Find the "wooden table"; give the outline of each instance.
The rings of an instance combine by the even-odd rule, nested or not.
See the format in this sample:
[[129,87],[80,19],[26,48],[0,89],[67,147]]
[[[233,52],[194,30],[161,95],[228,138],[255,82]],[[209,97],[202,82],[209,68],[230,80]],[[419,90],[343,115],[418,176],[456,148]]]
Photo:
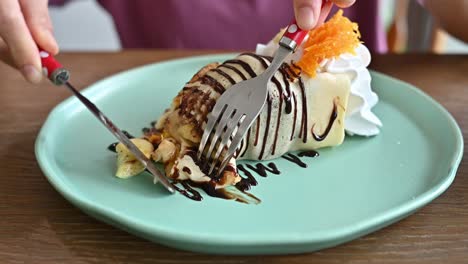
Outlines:
[[[255,256],[241,257],[213,256],[181,251],[152,243],[97,221],[81,212],[58,194],[47,181],[37,164],[34,153],[34,141],[43,122],[52,108],[58,103],[70,95],[65,89],[56,88],[45,82],[38,86],[28,85],[17,73],[7,66],[0,65],[0,162],[1,166],[0,187],[0,263],[116,263],[177,263],[182,261],[200,263],[372,263],[468,263],[468,162],[463,160],[454,183],[447,191],[432,203],[411,216],[382,230],[338,247],[309,254],[282,256]],[[440,102],[452,113],[464,132],[465,139],[468,132],[468,56],[406,55],[375,55],[372,68],[409,82],[421,88]],[[73,81],[78,87],[83,87],[111,74],[133,67],[157,61],[203,53],[186,51],[127,51],[118,53],[68,53],[59,56],[59,60],[68,65],[75,77]]]

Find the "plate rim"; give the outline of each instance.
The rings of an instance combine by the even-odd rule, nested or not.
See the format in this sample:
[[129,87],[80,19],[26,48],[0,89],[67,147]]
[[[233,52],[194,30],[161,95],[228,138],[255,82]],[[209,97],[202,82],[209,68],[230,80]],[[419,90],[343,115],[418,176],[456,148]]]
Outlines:
[[[134,232],[151,234],[162,239],[168,239],[193,243],[231,245],[229,246],[267,245],[304,244],[333,241],[358,235],[363,235],[371,232],[382,224],[386,225],[394,222],[427,204],[447,190],[455,178],[457,170],[463,156],[464,142],[462,132],[456,121],[447,109],[430,96],[415,86],[411,84],[382,73],[370,70],[371,75],[405,86],[412,92],[423,98],[444,115],[450,125],[450,129],[454,135],[456,147],[453,151],[450,170],[446,176],[430,188],[413,199],[388,209],[377,215],[368,218],[353,225],[342,228],[335,228],[333,232],[316,233],[312,236],[306,232],[300,236],[294,235],[249,237],[249,238],[233,236],[227,238],[209,233],[183,233],[157,225],[150,225],[133,217],[95,203],[81,195],[61,179],[61,176],[56,176],[56,169],[53,163],[48,160],[44,139],[48,131],[54,128],[56,122],[55,117],[68,108],[81,104],[76,98],[72,97],[67,98],[52,109],[39,132],[35,142],[35,155],[38,163],[44,175],[53,187],[67,200],[82,211],[95,213],[110,219],[120,227],[124,226]],[[88,86],[82,90],[83,94],[95,100],[103,96],[107,93],[106,89],[97,89],[101,86],[115,78],[136,72],[145,68],[156,66],[162,67],[171,64],[195,62],[205,60],[223,60],[239,53],[222,53],[188,57],[156,62],[140,66],[113,74]]]

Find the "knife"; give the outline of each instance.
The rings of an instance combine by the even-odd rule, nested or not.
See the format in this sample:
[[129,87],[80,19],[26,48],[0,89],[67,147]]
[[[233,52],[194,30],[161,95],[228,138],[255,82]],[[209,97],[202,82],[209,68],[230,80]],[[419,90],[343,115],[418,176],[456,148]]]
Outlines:
[[93,103],[84,96],[69,82],[70,76],[70,72],[66,69],[49,53],[39,48],[39,52],[41,59],[43,72],[52,83],[58,86],[66,86],[96,117],[122,144],[126,146],[131,153],[138,159],[154,177],[154,183],[160,182],[170,193],[175,193],[175,188],[171,182],[159,171],[151,160],[145,156],[125,134]]

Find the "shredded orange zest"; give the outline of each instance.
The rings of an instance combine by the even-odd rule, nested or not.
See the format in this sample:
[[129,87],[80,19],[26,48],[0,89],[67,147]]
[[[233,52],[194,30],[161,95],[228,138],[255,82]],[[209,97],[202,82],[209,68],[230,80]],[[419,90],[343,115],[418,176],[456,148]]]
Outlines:
[[330,20],[321,26],[310,31],[308,39],[304,45],[304,53],[302,57],[297,63],[300,68],[311,77],[315,76],[320,63],[324,59],[328,59],[335,58],[344,53],[348,53],[355,54],[355,48],[359,45],[361,36],[357,24],[352,22],[347,18],[343,16],[343,11],[339,10]]

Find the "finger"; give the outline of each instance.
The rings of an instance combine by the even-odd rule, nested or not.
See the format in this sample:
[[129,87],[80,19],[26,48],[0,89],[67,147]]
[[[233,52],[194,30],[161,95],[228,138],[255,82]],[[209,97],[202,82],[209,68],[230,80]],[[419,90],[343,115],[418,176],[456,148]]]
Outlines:
[[332,0],[334,4],[341,8],[345,8],[349,7],[355,3],[355,0]]
[[300,28],[304,30],[309,30],[313,28],[317,23],[319,17],[322,4],[322,0],[294,0],[293,2],[294,6],[294,10],[297,23]]
[[317,21],[317,26],[319,26],[323,24],[328,16],[332,8],[333,4],[331,1],[327,1],[322,7],[321,10],[320,15]]
[[40,67],[40,60],[37,46],[34,41],[30,33],[23,16],[21,10],[18,0],[1,0],[0,9],[0,35],[3,39],[8,47],[12,58],[16,66],[22,73],[27,80],[33,83],[38,83],[42,77]]
[[48,8],[48,0],[19,0],[22,11],[26,22],[34,40],[40,47],[54,55],[58,53],[59,48],[57,43],[53,35],[53,27],[50,18]]
[[8,48],[5,42],[0,38],[0,61],[1,61],[10,66],[14,68],[16,68],[17,67],[15,63],[12,58]]

